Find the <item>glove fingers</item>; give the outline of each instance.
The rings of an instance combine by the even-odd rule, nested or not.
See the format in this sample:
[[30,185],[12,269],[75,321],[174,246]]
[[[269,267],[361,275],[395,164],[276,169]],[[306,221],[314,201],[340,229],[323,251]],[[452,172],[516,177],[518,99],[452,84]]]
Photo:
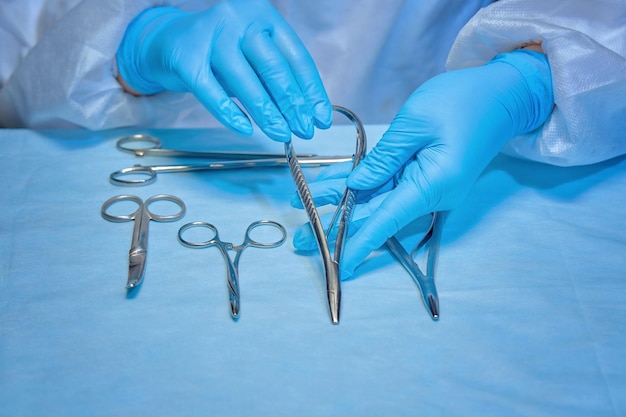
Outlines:
[[348,176],[352,170],[353,164],[352,160],[347,162],[342,162],[330,165],[322,170],[315,180],[316,181],[321,181],[331,179],[341,179],[345,180]]
[[314,123],[317,127],[325,129],[330,127],[332,123],[332,108],[328,97],[314,62],[306,48],[300,40],[297,35],[287,24],[276,27],[272,37],[277,47],[285,58],[289,65],[298,83],[307,103],[309,103],[313,111]]
[[267,31],[251,27],[247,32],[243,40],[241,47],[244,55],[256,73],[276,105],[284,116],[292,131],[299,137],[309,139],[313,136],[314,131],[312,106],[305,97],[288,63],[276,46]]
[[384,195],[381,203],[367,218],[352,238],[347,241],[344,251],[344,256],[341,264],[342,276],[346,279],[352,276],[357,266],[362,263],[371,252],[384,244],[386,239],[394,235],[413,220],[432,211],[432,207],[429,207],[415,183],[401,182],[394,190]]
[[[308,186],[316,206],[323,206],[329,204],[338,205],[346,188],[346,176],[352,171],[352,162],[346,162],[332,165],[323,170],[314,182],[309,183]],[[357,190],[357,203],[362,203],[367,202],[373,197],[390,191],[393,187],[393,181],[390,181],[380,186],[369,190]],[[292,198],[291,205],[296,208],[302,209],[303,207],[298,195],[296,193]]]
[[[192,92],[201,104],[221,123],[240,134],[246,135],[250,135],[253,129],[250,121],[239,107],[229,96],[224,89],[211,73],[204,73],[196,80],[195,87],[188,87],[188,91]],[[186,82],[188,86],[191,84]]]
[[[408,115],[408,111],[404,108],[396,117],[389,128],[375,146],[357,167],[348,179],[348,186],[355,189],[369,189],[379,186],[393,178],[395,174],[402,170],[403,166],[426,144],[433,140],[420,132],[428,132],[429,128],[421,128],[424,123],[417,117]],[[414,94],[413,100],[418,99]]]
[[[294,235],[293,244],[296,249],[306,251],[311,251],[319,249],[313,232],[309,222],[298,228]],[[371,201],[373,202],[356,206],[353,212],[352,219],[347,229],[349,237],[356,233],[367,218],[380,202],[377,201]],[[333,214],[328,214],[320,217],[325,230],[328,228],[328,225],[332,219]],[[336,240],[336,226],[329,237],[329,244],[332,245]]]
[[[315,204],[319,206],[329,204],[338,204],[339,201],[346,187],[345,180],[352,169],[352,162],[342,162],[328,166],[322,170],[314,182],[307,183],[314,199]],[[291,207],[302,209],[302,204],[297,193],[291,199]]]
[[[319,182],[313,182],[308,185],[315,204],[318,207],[330,204],[338,205],[341,197],[345,190],[345,179],[332,179],[330,180],[326,180]],[[302,209],[303,205],[297,193],[292,196],[291,203],[291,207]]]
[[[239,49],[236,41],[230,42],[225,39],[217,41],[211,59],[211,66],[218,80],[229,94],[237,98],[263,132],[273,140],[285,142],[291,139],[291,132],[287,123],[269,95],[256,74]],[[234,37],[223,34],[224,38],[230,39]]]

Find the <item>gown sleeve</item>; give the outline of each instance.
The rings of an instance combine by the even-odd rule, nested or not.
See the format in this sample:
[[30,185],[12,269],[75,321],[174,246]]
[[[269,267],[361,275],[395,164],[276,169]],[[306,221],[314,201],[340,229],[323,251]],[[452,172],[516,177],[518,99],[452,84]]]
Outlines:
[[464,26],[454,43],[447,61],[447,69],[451,70],[484,64],[499,53],[513,50],[530,43],[540,43],[549,60],[553,82],[555,107],[548,121],[540,128],[528,134],[514,138],[502,151],[508,154],[560,166],[584,165],[606,160],[626,153],[626,32],[626,2],[622,0],[573,0],[566,2],[558,0],[500,0],[482,9]]
[[[34,129],[63,128],[86,128],[94,130],[130,126],[147,126],[156,127],[173,125],[175,119],[183,117],[198,107],[189,94],[168,92],[150,97],[136,97],[123,91],[116,79],[116,68],[115,55],[129,23],[144,10],[151,7],[170,5],[186,8],[205,6],[215,1],[113,0],[82,0],[54,21],[36,23],[41,36],[19,63],[0,90],[0,127],[25,127]],[[170,111],[175,106],[178,111]]]

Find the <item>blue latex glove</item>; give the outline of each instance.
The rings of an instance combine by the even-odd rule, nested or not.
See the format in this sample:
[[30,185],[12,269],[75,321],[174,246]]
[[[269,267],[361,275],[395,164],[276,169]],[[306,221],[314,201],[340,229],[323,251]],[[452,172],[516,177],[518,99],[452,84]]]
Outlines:
[[[541,126],[550,114],[553,107],[552,82],[547,58],[539,52],[520,50],[499,55],[483,66],[443,73],[426,82],[413,93],[381,139],[361,163],[347,178],[347,186],[357,190],[367,190],[370,200],[358,209],[364,214],[355,214],[356,219],[350,226],[354,235],[346,243],[341,264],[341,279],[348,279],[371,251],[383,245],[386,240],[412,221],[431,212],[452,209],[463,200],[481,173],[507,141],[518,135],[529,132]],[[337,204],[346,182],[336,167],[328,174],[322,173],[321,182],[310,184],[316,204]],[[310,228],[306,225],[295,234],[294,247],[301,249],[310,249],[312,238]]]
[[278,141],[289,141],[292,132],[303,138],[312,138],[315,126],[326,129],[332,123],[332,109],[313,60],[295,33],[278,12],[265,0],[228,0],[201,12],[189,13],[170,7],[159,7],[146,10],[129,25],[116,55],[121,78],[139,94],[153,94],[166,90],[192,93],[222,124],[245,136],[253,131],[250,120],[231,98],[236,97],[261,129],[271,138]]
[[[354,163],[350,161],[331,165],[323,170],[315,180],[308,185],[317,207],[339,203],[346,186],[346,180],[352,169]],[[349,236],[353,235],[363,222],[376,208],[387,191],[393,189],[393,181],[389,181],[381,186],[372,190],[360,191],[357,195],[357,204],[353,209],[350,226],[347,230]],[[294,245],[299,251],[314,251],[319,249],[309,222],[296,231],[293,239]],[[297,192],[291,197],[291,205],[296,208],[303,209],[302,203]],[[325,230],[333,217],[333,213],[320,216]],[[331,233],[328,237],[330,244],[334,243],[337,234]]]

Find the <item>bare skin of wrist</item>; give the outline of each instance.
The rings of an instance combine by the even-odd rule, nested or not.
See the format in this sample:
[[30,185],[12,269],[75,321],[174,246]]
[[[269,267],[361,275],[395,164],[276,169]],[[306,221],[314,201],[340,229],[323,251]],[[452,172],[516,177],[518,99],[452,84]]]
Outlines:
[[141,96],[141,94],[128,85],[118,72],[118,76],[116,78],[118,82],[122,87],[124,91],[135,96]]
[[532,43],[534,44],[529,44],[522,47],[521,49],[523,49],[532,50],[537,52],[544,53],[541,44],[540,44]]

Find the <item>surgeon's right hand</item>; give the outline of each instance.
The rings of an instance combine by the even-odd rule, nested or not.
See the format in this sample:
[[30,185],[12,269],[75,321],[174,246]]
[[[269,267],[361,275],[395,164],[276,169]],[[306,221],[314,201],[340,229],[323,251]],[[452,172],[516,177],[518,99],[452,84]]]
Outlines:
[[[554,101],[551,76],[547,57],[539,52],[513,51],[499,55],[485,65],[443,73],[426,82],[411,95],[379,142],[351,173],[340,167],[322,173],[320,181],[310,186],[316,205],[337,204],[346,184],[366,198],[356,208],[349,230],[354,235],[346,242],[340,264],[342,279],[348,279],[371,252],[384,244],[386,240],[411,222],[433,211],[445,211],[456,207],[469,192],[474,182],[507,141],[518,135],[530,132],[542,125],[551,113]],[[310,249],[313,234],[306,224],[294,236],[294,246],[299,249]],[[296,200],[292,205],[301,206]]]
[[285,142],[289,140],[292,132],[303,138],[312,138],[315,126],[327,129],[332,122],[332,108],[312,58],[293,30],[276,10],[265,0],[228,0],[201,12],[188,13],[172,7],[158,7],[146,10],[129,25],[117,53],[118,68],[121,81],[137,93],[145,95],[158,93],[164,90],[190,92],[224,125],[241,134],[247,135],[252,133],[252,123],[231,97],[237,98],[264,133],[274,140]]

